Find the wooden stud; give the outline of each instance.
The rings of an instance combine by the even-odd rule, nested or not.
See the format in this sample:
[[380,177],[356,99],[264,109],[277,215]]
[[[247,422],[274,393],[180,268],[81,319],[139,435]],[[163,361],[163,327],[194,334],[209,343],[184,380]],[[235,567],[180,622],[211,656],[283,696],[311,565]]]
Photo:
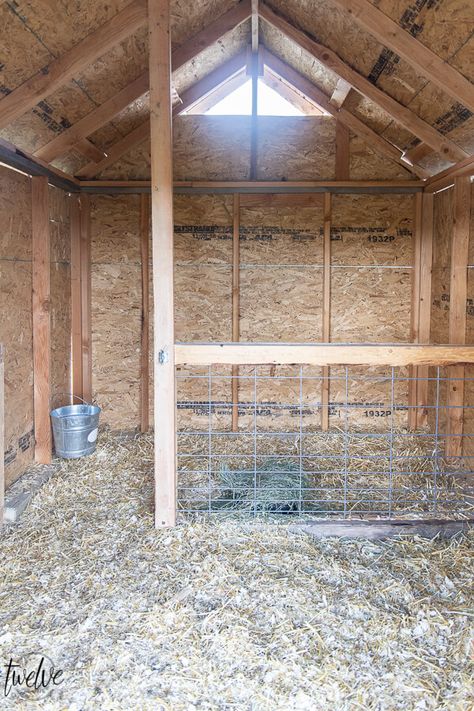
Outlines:
[[[410,341],[413,343],[419,343],[419,322],[420,284],[421,276],[420,272],[421,258],[421,237],[422,215],[422,193],[415,195],[415,204],[414,227],[412,244],[413,254],[412,287],[410,318]],[[408,398],[408,426],[410,430],[415,430],[417,423],[417,375],[418,371],[415,366],[410,366],[409,371]]]
[[52,446],[50,415],[51,388],[50,379],[51,340],[50,307],[50,237],[49,214],[49,191],[48,178],[41,176],[33,176],[32,181],[32,300],[33,346],[34,403],[35,461],[42,464],[51,464]]
[[[431,335],[431,299],[432,277],[433,245],[434,213],[434,196],[424,193],[422,199],[421,249],[420,262],[419,314],[418,321],[418,342],[422,344],[429,344]],[[429,381],[428,383],[429,370],[427,366],[418,366],[417,399],[417,428],[421,428],[428,424],[428,411]]]
[[335,176],[336,180],[349,180],[350,168],[350,133],[348,128],[340,121],[336,121],[336,151]]
[[140,379],[141,386],[140,391],[141,395],[140,400],[140,426],[142,434],[149,431],[149,383],[150,377],[149,358],[149,257],[150,221],[150,200],[148,195],[142,194],[140,197],[140,233],[142,300],[141,323]]
[[[454,216],[453,237],[451,247],[450,305],[449,316],[449,339],[451,344],[466,344],[466,310],[468,279],[468,260],[470,231],[471,185],[469,177],[455,179],[454,196]],[[451,457],[458,457],[462,455],[463,446],[464,416],[464,381],[465,369],[463,365],[455,365],[449,369],[448,396],[446,456]]]
[[[240,194],[235,194],[233,200],[233,252],[232,275],[232,341],[237,343],[240,339]],[[232,366],[232,431],[238,431],[239,386],[238,375],[239,377],[239,370],[238,366]]]
[[176,413],[174,335],[174,283],[173,274],[174,264],[173,247],[174,235],[173,212],[173,172],[171,54],[170,21],[170,0],[148,0],[149,18],[150,125],[151,131],[151,171],[152,191],[151,195],[154,310],[154,375],[155,461],[155,527],[175,526],[176,521]]
[[350,84],[355,89],[364,96],[368,98],[385,110],[397,122],[446,158],[454,161],[466,159],[467,153],[455,143],[443,135],[418,116],[415,112],[398,102],[348,65],[332,50],[318,43],[307,34],[293,25],[287,20],[273,11],[266,4],[260,3],[260,14],[268,22],[310,55]]
[[385,46],[393,51],[402,58],[419,73],[474,113],[474,87],[471,82],[452,66],[445,61],[375,6],[368,0],[335,0],[337,4],[346,10],[357,23]]
[[84,69],[92,65],[96,59],[105,54],[112,48],[132,34],[146,22],[146,0],[135,0],[92,33],[87,36],[66,53],[43,68],[0,101],[0,128],[3,128],[25,113],[43,99],[75,77],[79,76]]
[[[332,211],[332,197],[330,193],[326,193],[324,197],[324,214],[323,259],[323,288],[322,311],[322,339],[324,343],[330,343],[331,301],[331,233]],[[330,392],[329,367],[324,366],[322,370],[322,380],[321,401],[322,405],[321,414],[321,426],[323,432],[329,430],[329,408]]]
[[70,203],[70,226],[71,248],[71,304],[72,362],[72,395],[78,398],[83,398],[82,354],[82,308],[81,285],[81,221],[80,202],[78,196],[72,195]]
[[90,200],[88,195],[82,194],[80,198],[80,258],[81,280],[81,303],[82,325],[82,396],[85,401],[92,402],[92,337],[91,314],[91,237],[90,214]]

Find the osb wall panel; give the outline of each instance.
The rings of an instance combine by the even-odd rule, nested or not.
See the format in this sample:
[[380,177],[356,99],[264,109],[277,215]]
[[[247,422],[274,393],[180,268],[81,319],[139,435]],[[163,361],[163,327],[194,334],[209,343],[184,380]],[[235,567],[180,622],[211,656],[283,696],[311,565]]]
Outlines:
[[124,423],[138,423],[139,395],[138,387],[140,356],[141,292],[141,270],[139,238],[139,195],[115,196],[96,196],[91,201],[91,266],[92,300],[91,313],[92,325],[93,395],[103,409],[103,421],[115,429],[125,429]]
[[[335,196],[332,241],[333,340],[408,341],[411,285],[413,196]],[[322,339],[323,206],[321,196],[315,196],[312,207],[243,207],[241,211],[241,341],[317,341]],[[93,306],[94,388],[104,409],[104,420],[115,429],[135,429],[138,425],[141,274],[140,270],[138,201],[132,195],[110,198],[95,198],[93,213]],[[232,196],[177,196],[175,200],[175,275],[176,337],[178,341],[218,341],[231,339]],[[266,377],[258,382],[259,419],[270,427],[294,423],[295,404],[299,403],[299,385],[297,380],[278,380],[279,375],[289,375],[286,368],[261,368],[258,374]],[[209,395],[207,379],[190,379],[190,369],[180,368],[178,386],[179,426],[197,426],[209,416]],[[373,384],[354,384],[350,395],[358,405],[351,416],[352,425],[382,427],[374,412],[390,409],[387,381]],[[230,383],[218,375],[229,375],[229,368],[213,369],[211,396],[214,422],[230,425]],[[313,378],[302,385],[306,426],[320,423],[320,369],[303,369]],[[245,424],[253,397],[253,368],[240,384],[240,411]],[[331,416],[333,424],[340,425],[343,412],[338,383],[331,384]],[[406,386],[398,384],[396,424],[405,420]],[[372,376],[386,374],[373,368]],[[121,405],[122,399],[130,405],[127,409]]]
[[411,296],[412,237],[414,201],[413,196],[379,196],[361,195],[357,196],[337,196],[333,198],[333,212],[331,236],[332,256],[331,287],[331,340],[342,342],[405,342],[409,340],[409,331]]
[[[330,180],[335,178],[335,120],[331,117],[271,117],[260,116],[257,123],[257,178],[263,180]],[[174,121],[174,177],[176,181],[199,180],[249,180],[250,162],[251,120],[249,116],[222,116],[190,115],[177,117]],[[407,170],[373,151],[359,138],[352,135],[350,145],[350,177],[354,179],[401,179],[408,180],[416,177]],[[131,150],[118,161],[96,177],[103,179],[150,179],[150,144],[146,141]]]
[[58,406],[67,402],[67,395],[71,390],[71,273],[70,226],[69,215],[70,199],[67,194],[56,188],[50,187],[49,195],[50,205],[51,270],[50,275],[51,303],[51,390],[52,406]]
[[308,180],[331,179],[335,172],[335,127],[336,123],[332,117],[262,117],[258,121],[258,160],[257,177],[262,180]]
[[31,271],[31,179],[0,166],[0,341],[5,345],[5,472],[7,486],[13,482],[31,462],[33,457],[33,384],[32,361]]

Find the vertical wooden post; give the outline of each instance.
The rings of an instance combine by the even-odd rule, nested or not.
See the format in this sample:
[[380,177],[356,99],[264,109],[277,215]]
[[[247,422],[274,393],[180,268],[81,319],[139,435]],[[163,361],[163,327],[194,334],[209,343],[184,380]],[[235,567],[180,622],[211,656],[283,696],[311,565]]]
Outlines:
[[350,133],[348,128],[340,121],[336,121],[336,151],[335,180],[349,180],[350,168]]
[[[326,343],[330,343],[330,330],[331,310],[330,306],[331,288],[330,280],[331,276],[330,272],[331,268],[331,232],[332,210],[332,194],[327,191],[324,195],[324,223],[323,246],[323,289],[322,312],[322,341]],[[327,431],[329,427],[329,402],[330,392],[329,367],[322,367],[322,380],[321,401],[322,405],[321,414],[321,425],[322,431]]]
[[258,168],[258,79],[260,71],[259,62],[259,10],[258,6],[259,0],[251,0],[251,45],[250,64],[252,87],[251,141],[250,154],[250,180],[256,180]]
[[[422,211],[423,205],[421,192],[415,195],[415,206],[413,239],[412,243],[413,247],[413,261],[412,284],[411,308],[410,317],[410,341],[413,343],[419,343],[420,289],[420,283],[421,275],[420,271],[421,259],[422,229]],[[409,366],[408,403],[408,428],[415,431],[417,424],[417,376],[418,372],[417,367]]]
[[176,521],[176,429],[174,335],[173,230],[173,184],[172,105],[170,19],[170,0],[148,0],[149,28],[150,119],[151,135],[151,198],[154,311],[154,375],[155,461],[155,525],[159,527],[174,526]]
[[52,454],[52,444],[50,418],[50,365],[51,349],[50,338],[51,334],[50,319],[50,239],[49,216],[49,193],[48,178],[35,175],[32,179],[32,298],[33,344],[34,402],[35,461],[42,464],[50,464]]
[[[237,343],[240,339],[240,195],[235,192],[233,202],[233,251],[232,274],[232,341]],[[239,370],[238,366],[232,366],[232,431],[238,431],[239,384],[238,380]]]
[[81,282],[81,304],[82,326],[81,340],[82,342],[82,396],[85,400],[90,402],[92,399],[92,363],[91,308],[91,239],[90,216],[90,200],[88,194],[82,194],[80,200],[80,260]]
[[[453,237],[451,247],[450,304],[449,319],[449,338],[450,344],[466,344],[466,313],[469,241],[470,231],[471,188],[470,177],[455,178],[454,195],[454,218]],[[464,382],[465,368],[461,364],[449,367],[449,374],[452,379],[448,383],[447,435],[446,455],[450,457],[458,457],[462,455],[462,436],[464,429]]]
[[71,315],[72,349],[72,395],[80,398],[84,398],[83,391],[82,362],[82,315],[81,292],[81,227],[80,204],[79,199],[76,195],[72,195],[70,207],[70,227],[71,249]]
[[[422,197],[422,213],[421,236],[420,265],[419,309],[418,324],[418,342],[422,344],[429,344],[431,333],[431,299],[432,277],[433,243],[434,215],[434,193],[424,193]],[[428,378],[430,369],[426,366],[418,366],[417,375],[419,379],[417,383],[417,416],[416,425],[419,429],[428,423],[428,412],[427,408],[428,402],[429,387]]]
[[140,427],[142,433],[149,431],[149,378],[150,374],[149,369],[149,243],[150,209],[149,194],[141,194],[140,199],[140,230],[141,264],[142,298],[141,327],[140,379],[141,386],[140,391]]

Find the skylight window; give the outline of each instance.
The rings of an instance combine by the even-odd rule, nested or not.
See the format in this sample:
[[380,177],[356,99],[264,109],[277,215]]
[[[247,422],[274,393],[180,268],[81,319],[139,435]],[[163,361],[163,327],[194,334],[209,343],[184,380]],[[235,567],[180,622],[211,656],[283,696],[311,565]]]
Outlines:
[[[226,96],[205,112],[208,115],[252,115],[252,83],[250,79]],[[304,114],[276,91],[259,79],[258,82],[258,115],[263,116],[303,116]]]

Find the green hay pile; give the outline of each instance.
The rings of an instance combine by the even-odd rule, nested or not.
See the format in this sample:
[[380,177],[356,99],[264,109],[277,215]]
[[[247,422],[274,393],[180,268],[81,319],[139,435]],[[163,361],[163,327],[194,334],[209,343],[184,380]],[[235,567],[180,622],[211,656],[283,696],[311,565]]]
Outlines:
[[212,509],[237,509],[241,511],[256,511],[268,513],[296,513],[300,511],[305,489],[309,484],[309,480],[306,474],[300,471],[299,462],[283,457],[279,458],[269,457],[255,470],[234,470],[225,465],[221,467],[218,484],[220,490],[212,503]]

